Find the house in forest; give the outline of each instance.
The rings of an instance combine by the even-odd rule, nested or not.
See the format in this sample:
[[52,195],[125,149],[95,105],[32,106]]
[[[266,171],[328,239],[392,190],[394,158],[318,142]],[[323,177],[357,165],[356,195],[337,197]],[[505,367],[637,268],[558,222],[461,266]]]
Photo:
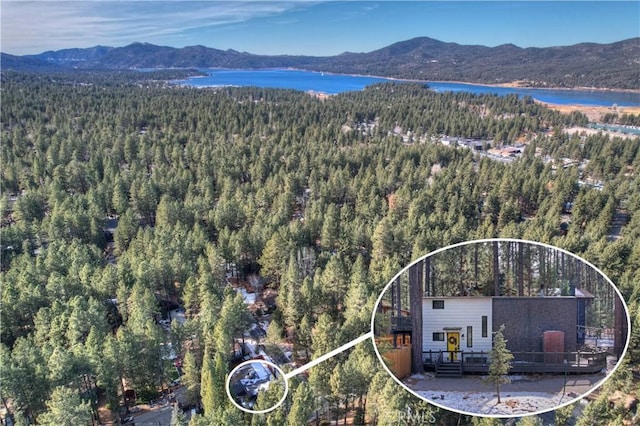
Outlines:
[[[488,361],[488,353],[492,348],[493,332],[497,331],[502,323],[506,325],[504,332],[508,349],[515,353],[527,353],[532,355],[531,359],[538,358],[542,361],[549,361],[549,356],[545,357],[545,353],[570,353],[578,351],[580,344],[584,343],[584,333],[587,307],[594,297],[585,290],[575,289],[572,296],[512,297],[499,296],[489,297],[424,297],[422,305],[422,330],[412,330],[421,333],[426,366],[440,367],[446,363],[455,363],[459,374],[464,370],[481,371]],[[527,368],[522,372],[543,370]],[[587,372],[599,371],[596,367]],[[566,357],[561,360],[561,364],[565,364]]]
[[[434,368],[437,374],[449,372],[458,376],[466,372],[487,373],[495,333],[503,323],[507,347],[515,356],[511,373],[595,373],[607,368],[607,350],[620,360],[628,339],[628,321],[623,302],[613,286],[600,274],[580,259],[549,247],[508,240],[498,240],[453,246],[415,262],[395,277],[381,297],[377,310],[381,317],[373,324],[377,341],[390,343],[384,349],[386,358],[399,365],[410,364],[410,372],[415,374]],[[405,354],[407,346],[411,349],[409,355]],[[604,345],[601,335],[606,335]],[[396,368],[400,372],[408,369]]]
[[551,330],[561,331],[565,334],[564,347],[567,351],[576,351],[579,344],[584,343],[584,328],[586,320],[586,307],[593,298],[587,291],[577,289],[575,296],[515,297],[424,297],[423,302],[423,341],[425,350],[449,350],[449,337],[454,337],[457,349],[480,350],[490,350],[492,333],[502,324],[506,325],[505,336],[509,341],[508,346],[511,351],[542,351],[542,333]]

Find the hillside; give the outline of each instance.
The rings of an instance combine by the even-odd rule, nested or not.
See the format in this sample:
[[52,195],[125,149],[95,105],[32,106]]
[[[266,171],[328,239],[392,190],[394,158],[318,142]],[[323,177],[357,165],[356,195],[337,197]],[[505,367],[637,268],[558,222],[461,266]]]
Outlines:
[[50,63],[35,57],[17,56],[4,53],[0,53],[0,63],[2,70],[17,70],[27,72],[50,72],[60,70],[64,70],[65,68],[55,63]]
[[[293,67],[327,72],[375,75],[426,80],[461,81],[481,83],[502,83],[521,81],[530,86],[577,87],[590,87],[628,89],[640,89],[640,37],[607,44],[583,43],[570,46],[539,48],[523,48],[510,44],[493,47],[448,43],[425,37],[403,41],[368,53],[347,52],[333,57],[292,56],[267,56],[229,50],[222,50],[201,46],[178,48],[159,46],[146,43],[134,43],[124,47],[108,47],[100,46],[84,49],[68,49],[15,58],[34,60],[67,67],[90,68],[205,68],[209,67],[242,68]],[[6,62],[3,56],[3,69],[28,70],[27,64],[16,60]]]
[[461,45],[454,43],[446,43],[427,38],[419,38],[402,42],[365,54],[348,53],[332,58],[331,63],[324,66],[324,71],[371,74],[433,80],[456,80],[491,83],[503,83],[519,80],[528,80],[532,86],[549,86],[572,87],[588,86],[626,88],[640,88],[640,37],[610,44],[583,43],[571,46],[543,48],[522,48],[509,44],[493,47]]

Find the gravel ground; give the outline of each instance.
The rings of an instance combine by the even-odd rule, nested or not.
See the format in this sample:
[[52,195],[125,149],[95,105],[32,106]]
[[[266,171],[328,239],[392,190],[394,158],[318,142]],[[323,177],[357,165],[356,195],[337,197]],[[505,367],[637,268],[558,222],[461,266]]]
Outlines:
[[566,377],[566,388],[565,377],[561,375],[535,375],[509,376],[513,382],[500,386],[501,404],[497,404],[497,395],[495,391],[495,386],[487,381],[485,376],[472,376],[468,375],[461,378],[436,378],[427,373],[425,374],[413,375],[402,381],[406,386],[427,400],[441,406],[455,410],[473,414],[516,415],[528,414],[546,411],[554,409],[589,392],[604,379],[604,375],[571,375]]

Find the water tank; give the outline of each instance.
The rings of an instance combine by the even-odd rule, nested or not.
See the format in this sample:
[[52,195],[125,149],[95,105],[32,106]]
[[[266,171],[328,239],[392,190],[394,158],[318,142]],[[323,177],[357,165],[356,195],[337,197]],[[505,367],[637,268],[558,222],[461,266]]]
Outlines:
[[563,363],[564,361],[564,341],[564,331],[550,330],[543,333],[543,351],[545,354],[545,362],[550,363]]

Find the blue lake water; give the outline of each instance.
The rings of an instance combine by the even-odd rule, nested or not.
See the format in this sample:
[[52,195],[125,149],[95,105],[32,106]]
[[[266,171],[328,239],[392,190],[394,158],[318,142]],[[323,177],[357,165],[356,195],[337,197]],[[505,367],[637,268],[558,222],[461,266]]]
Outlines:
[[[344,92],[361,90],[368,85],[386,81],[399,81],[386,78],[322,73],[310,71],[282,69],[239,70],[229,69],[208,69],[203,71],[209,75],[202,77],[195,77],[173,82],[178,84],[196,87],[237,86],[254,86],[268,88],[282,88],[335,94]],[[640,106],[640,93],[605,91],[517,88],[500,87],[463,83],[437,82],[426,82],[433,91],[442,92],[450,91],[457,92],[470,92],[476,94],[494,93],[500,95],[517,94],[521,96],[530,96],[540,101],[558,104],[576,104],[598,106],[611,106],[615,104],[622,106]]]

